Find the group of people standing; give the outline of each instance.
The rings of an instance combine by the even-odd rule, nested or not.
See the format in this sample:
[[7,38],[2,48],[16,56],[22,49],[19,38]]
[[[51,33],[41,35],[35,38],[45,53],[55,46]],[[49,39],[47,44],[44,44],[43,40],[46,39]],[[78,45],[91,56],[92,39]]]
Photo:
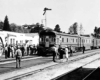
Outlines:
[[[52,47],[53,59],[54,63],[56,61],[56,57],[59,56],[59,59],[63,59],[64,56],[63,56],[65,53],[66,61],[68,61],[69,54],[68,54],[69,52],[71,57],[73,54],[72,55],[73,51],[71,47],[67,47],[67,46],[63,48],[63,46],[62,48],[60,44],[59,47],[55,46]],[[85,46],[82,47],[83,55],[85,51]]]
[[27,46],[27,47],[24,45],[15,45],[17,46],[9,45],[5,45],[5,50],[4,48],[5,56],[6,60],[8,58],[14,58],[15,56],[16,60],[16,68],[20,68],[21,57],[27,55],[32,55],[36,53],[36,47],[33,45]]
[[63,59],[63,56],[65,53],[66,61],[68,61],[68,55],[69,57],[68,52],[68,47],[67,46],[64,48],[63,48],[59,45],[58,49],[56,46],[52,47],[53,59],[54,63],[55,62],[57,61],[55,60],[58,55],[59,57],[59,59]]
[[4,52],[6,60],[8,58],[14,58],[14,55],[18,47],[19,46],[20,46],[20,49],[22,53],[22,56],[29,55],[31,55],[36,54],[37,50],[36,46],[34,45],[25,46],[25,45],[5,45],[5,49],[3,50],[6,52]]

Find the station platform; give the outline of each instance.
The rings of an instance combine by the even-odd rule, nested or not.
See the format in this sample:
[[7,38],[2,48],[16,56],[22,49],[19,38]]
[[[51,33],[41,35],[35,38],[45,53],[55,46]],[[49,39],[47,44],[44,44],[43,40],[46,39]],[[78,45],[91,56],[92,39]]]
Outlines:
[[[95,57],[91,57],[90,59],[90,56],[87,60],[83,59],[82,61],[79,62],[79,60],[77,64],[76,62],[74,63],[69,62],[71,61],[75,61],[75,59],[81,57],[86,56],[90,54],[91,54],[95,53],[93,52],[87,54],[71,57],[70,57],[68,62],[67,63],[65,59],[59,60],[56,61],[58,62],[52,62],[54,61],[43,64],[30,67],[26,68],[24,68],[13,71],[6,73],[0,75],[1,80],[7,79],[8,80],[12,80],[18,77],[22,77],[23,75],[22,74],[26,75],[30,75],[32,72],[32,77],[29,76],[27,79],[26,76],[23,78],[19,80],[34,80],[32,79],[37,80],[49,80],[58,76],[66,72],[68,72],[78,67],[82,66],[82,65],[87,63],[91,61],[92,60],[99,58],[100,54],[98,53],[100,50],[95,52],[97,53],[96,57],[94,54]],[[65,68],[64,66],[65,64]]]
[[[5,58],[5,55],[0,56],[0,62],[12,61],[12,60],[15,60],[15,57],[12,58],[11,56],[10,58]],[[27,59],[27,58],[35,58],[35,57],[39,57],[39,56],[35,55],[22,56],[22,59]],[[41,57],[41,56],[40,57]]]
[[[0,56],[0,62],[12,61],[12,60],[15,60],[15,57],[14,58],[11,57],[11,58],[5,58],[5,55]],[[38,56],[36,54],[35,55],[33,54],[33,55],[26,55],[26,56],[22,56],[22,59],[30,59],[30,58],[41,57],[41,56]],[[72,56],[77,56],[77,55],[80,55],[83,54],[83,52],[77,52],[72,54],[72,56],[70,56],[70,54],[69,54],[69,57],[72,57]],[[95,51],[95,50],[88,50],[84,52],[85,55],[86,53],[92,52],[92,51]],[[96,49],[96,50],[100,50],[100,49]],[[66,56],[64,55],[64,56]],[[43,56],[42,57],[43,57]]]
[[[3,56],[0,56],[0,62],[3,62],[15,60],[15,56],[14,58],[5,58],[5,55],[1,55]],[[27,59],[36,57],[40,57],[42,56],[38,56],[35,54],[36,55],[32,55],[22,56],[22,59]],[[75,56],[83,54],[83,52],[75,52],[77,53],[73,53],[72,56]],[[89,52],[94,51],[96,50],[88,50],[89,51],[85,51],[84,55],[85,54]],[[69,53],[69,57],[72,57],[70,55]],[[100,50],[100,49],[96,49],[99,50]],[[64,56],[65,56],[65,55],[64,54]]]

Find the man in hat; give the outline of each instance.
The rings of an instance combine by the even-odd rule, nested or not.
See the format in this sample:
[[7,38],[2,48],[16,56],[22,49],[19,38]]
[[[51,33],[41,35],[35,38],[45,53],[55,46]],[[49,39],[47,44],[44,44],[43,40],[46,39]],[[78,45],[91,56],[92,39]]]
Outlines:
[[16,68],[20,68],[21,61],[22,53],[20,49],[20,46],[18,46],[16,52],[15,51],[16,63]]

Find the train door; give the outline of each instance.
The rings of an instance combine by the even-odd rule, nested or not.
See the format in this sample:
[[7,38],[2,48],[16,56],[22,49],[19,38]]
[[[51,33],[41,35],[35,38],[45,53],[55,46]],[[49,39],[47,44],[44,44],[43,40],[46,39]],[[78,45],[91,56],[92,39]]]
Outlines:
[[45,47],[49,47],[50,43],[49,45],[49,36],[46,36],[45,41]]

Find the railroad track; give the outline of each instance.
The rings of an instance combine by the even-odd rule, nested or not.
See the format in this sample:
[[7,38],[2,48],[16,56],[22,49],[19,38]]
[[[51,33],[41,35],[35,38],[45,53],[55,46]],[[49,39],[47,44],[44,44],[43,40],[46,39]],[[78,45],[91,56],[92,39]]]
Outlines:
[[85,66],[99,59],[100,59],[99,57],[98,59],[94,60],[79,67],[67,73],[65,73],[50,80],[100,80],[100,68],[99,67],[97,68],[84,68],[84,66]]
[[[32,75],[33,74],[43,70],[50,67],[57,65],[59,66],[60,65],[65,63],[59,63],[61,64],[56,64],[51,66],[45,67],[45,68],[33,71],[31,71],[31,72],[19,75],[9,78],[5,79],[6,80],[21,80],[21,78]],[[99,54],[97,53],[93,54],[92,54],[80,57],[69,61],[67,62],[70,63],[86,58],[92,56],[96,54]],[[93,61],[92,60],[92,62],[93,62]],[[85,65],[86,65],[86,64],[85,63]]]
[[82,79],[85,80],[100,80],[100,67],[97,68],[89,73],[85,78]]

